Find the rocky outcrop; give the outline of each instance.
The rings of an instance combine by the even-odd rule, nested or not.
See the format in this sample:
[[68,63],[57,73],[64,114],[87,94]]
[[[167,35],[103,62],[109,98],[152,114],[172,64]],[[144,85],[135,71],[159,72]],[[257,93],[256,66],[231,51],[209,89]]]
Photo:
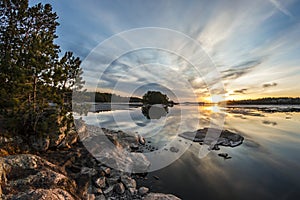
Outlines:
[[203,128],[205,129],[200,129],[194,132],[186,132],[178,135],[181,137],[192,141],[206,144],[210,145],[212,144],[215,146],[212,148],[217,148],[218,145],[222,146],[226,146],[235,147],[242,144],[244,139],[241,135],[234,133],[228,130],[220,130],[212,128]]
[[19,154],[0,158],[0,163],[1,191],[2,199],[38,199],[42,198],[51,199],[78,199],[78,196],[76,194],[76,186],[75,182],[67,177],[59,167],[43,159],[38,156],[27,154]]
[[85,134],[80,136],[83,143],[86,147],[100,162],[105,164],[112,168],[131,173],[142,173],[147,172],[150,166],[150,162],[149,161],[144,154],[141,153],[144,145],[140,141],[146,139],[140,139],[143,137],[136,134],[131,134],[120,131],[113,131],[106,129],[93,126],[88,126]]
[[[145,170],[149,167],[150,163],[144,155],[139,153],[145,145],[140,142],[143,138],[135,134],[128,134],[121,131],[113,131],[106,129],[101,129],[105,134],[101,136],[95,134],[95,130],[99,132],[99,128],[87,126],[83,122],[79,127],[79,132],[55,137],[50,136],[45,138],[31,137],[35,150],[20,138],[0,138],[3,143],[0,143],[0,153],[2,153],[0,160],[0,199],[50,199],[59,200],[68,199],[72,200],[93,199],[137,199],[150,198],[153,193],[149,193],[149,189],[138,185],[134,177],[139,176],[131,173],[136,171],[136,168]],[[97,155],[97,159],[87,150],[85,145],[79,139],[79,133],[88,141],[93,141],[94,148],[103,152]],[[113,153],[107,151],[101,139],[104,136],[116,147]],[[118,170],[120,166],[108,165],[112,163],[124,164],[132,170],[123,172]],[[125,152],[129,152],[136,156],[124,159]],[[23,148],[16,151],[22,144],[26,144]],[[161,194],[156,194],[155,198],[163,195]],[[16,144],[15,149],[11,144]],[[12,152],[17,155],[9,155]],[[172,197],[172,195],[166,195],[166,197]]]
[[98,162],[84,147],[81,143],[77,143],[73,148],[65,150],[58,150],[41,153],[40,156],[29,154],[12,155],[0,158],[0,190],[1,198],[6,200],[11,199],[55,199],[60,200],[67,199],[73,200],[90,199],[107,199],[111,198],[118,199],[142,199],[148,195],[148,190],[138,190],[136,181],[130,173],[125,173],[106,166]]
[[42,199],[61,200],[74,200],[74,199],[69,193],[64,190],[60,189],[35,189],[37,190],[32,190],[17,194],[18,195],[10,195],[4,198],[6,199],[10,199],[27,200],[35,200]]

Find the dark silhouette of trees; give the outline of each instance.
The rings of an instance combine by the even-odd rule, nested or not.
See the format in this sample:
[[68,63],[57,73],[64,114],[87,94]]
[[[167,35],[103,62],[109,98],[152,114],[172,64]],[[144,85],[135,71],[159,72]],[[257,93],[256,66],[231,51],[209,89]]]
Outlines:
[[[111,93],[101,92],[85,92],[84,94],[84,98],[85,98],[87,102],[99,102],[97,103],[106,102],[111,102],[115,103],[119,102],[126,103],[138,103],[142,102],[142,99],[138,97],[126,97]],[[81,101],[82,103],[82,100]]]
[[142,100],[143,98],[143,103],[146,104],[151,104],[149,105],[157,104],[161,104],[168,105],[169,103],[169,97],[168,99],[167,95],[160,93],[162,92],[156,91],[148,91],[145,95],[144,93]]
[[268,98],[253,99],[241,100],[231,101],[227,101],[227,104],[230,105],[238,105],[236,104],[243,105],[296,105],[300,104],[300,98],[281,97],[280,97],[266,97]]

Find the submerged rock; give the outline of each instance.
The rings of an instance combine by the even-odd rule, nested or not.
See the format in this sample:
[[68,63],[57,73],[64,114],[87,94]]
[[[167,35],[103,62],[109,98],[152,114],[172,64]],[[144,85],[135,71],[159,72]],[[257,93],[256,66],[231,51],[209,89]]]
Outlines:
[[[211,128],[203,128],[205,129],[200,129],[194,132],[186,132],[178,135],[181,137],[195,142],[204,143],[209,145],[213,144],[215,145],[226,146],[235,147],[242,144],[244,139],[245,138],[240,135],[227,130],[222,130]],[[208,136],[207,132],[208,133],[210,134]]]
[[170,147],[170,151],[174,153],[180,152],[179,151],[179,149],[175,147]]
[[225,159],[231,159],[233,157],[231,157],[226,153],[219,153],[218,156],[223,157]]

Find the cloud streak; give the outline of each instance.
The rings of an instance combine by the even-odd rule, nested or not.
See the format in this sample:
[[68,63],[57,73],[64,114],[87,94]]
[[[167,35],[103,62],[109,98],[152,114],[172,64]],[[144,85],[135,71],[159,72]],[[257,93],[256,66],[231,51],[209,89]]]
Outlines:
[[290,17],[292,17],[292,14],[283,6],[282,5],[279,1],[275,0],[269,0],[270,2],[271,3],[280,11],[284,14]]
[[234,90],[234,93],[241,94],[245,94],[246,93],[248,89],[244,88],[245,89]]
[[251,60],[239,64],[235,66],[233,66],[229,69],[224,71],[222,71],[223,77],[223,79],[236,79],[249,73],[256,67],[261,64],[261,61],[259,60]]

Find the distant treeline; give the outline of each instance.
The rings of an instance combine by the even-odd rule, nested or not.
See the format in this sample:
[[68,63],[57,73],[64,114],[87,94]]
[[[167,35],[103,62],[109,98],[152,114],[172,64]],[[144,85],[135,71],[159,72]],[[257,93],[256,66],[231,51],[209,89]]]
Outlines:
[[142,102],[142,99],[138,97],[122,97],[122,96],[110,93],[105,93],[99,92],[93,93],[95,92],[86,92],[85,94],[86,98],[84,98],[88,101],[95,102]]
[[267,98],[253,99],[241,100],[237,100],[227,101],[227,105],[278,105],[276,104],[285,105],[289,104],[291,105],[300,104],[300,98],[281,97],[277,98],[273,97],[269,97]]

